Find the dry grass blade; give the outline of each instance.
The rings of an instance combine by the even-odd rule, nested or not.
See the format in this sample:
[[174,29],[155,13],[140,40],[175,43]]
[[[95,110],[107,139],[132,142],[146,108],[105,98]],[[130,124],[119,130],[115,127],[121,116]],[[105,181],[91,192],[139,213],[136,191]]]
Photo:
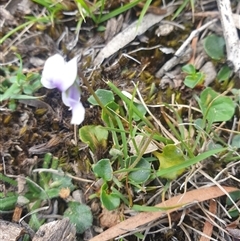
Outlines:
[[[137,215],[122,222],[89,240],[92,241],[106,241],[133,230],[142,225],[144,225],[156,219],[161,217],[167,213],[160,210],[159,212],[144,212]],[[174,197],[166,201],[156,205],[156,207],[163,208],[182,204],[182,208],[183,207],[194,202],[202,202],[207,200],[212,199],[225,195],[225,194],[222,190],[215,186],[213,187],[207,187],[194,190],[185,193]],[[233,187],[222,187],[227,193],[238,190],[234,187]],[[177,208],[172,208],[168,213],[171,213],[179,209]]]
[[167,9],[167,13],[163,15],[146,14],[143,19],[141,25],[137,27],[138,21],[138,20],[134,22],[124,30],[114,37],[100,52],[97,56],[94,61],[94,65],[100,65],[103,61],[105,59],[109,57],[120,49],[122,48],[131,42],[135,37],[140,35],[147,31],[148,29],[159,22],[163,19],[171,14],[172,14],[176,7],[174,6],[169,6]]
[[[212,236],[213,228],[213,224],[207,220],[205,223],[203,230],[203,233],[210,237]],[[217,204],[214,200],[210,200],[210,204],[209,209],[210,212],[215,215],[217,211]],[[210,239],[204,236],[203,235],[199,241],[209,241]]]

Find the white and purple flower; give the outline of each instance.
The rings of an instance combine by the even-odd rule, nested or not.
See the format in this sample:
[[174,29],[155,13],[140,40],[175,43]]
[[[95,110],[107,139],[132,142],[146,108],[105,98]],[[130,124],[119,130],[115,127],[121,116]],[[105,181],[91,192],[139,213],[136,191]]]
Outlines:
[[58,88],[62,93],[62,100],[65,105],[69,107],[72,111],[72,115],[71,124],[81,124],[84,119],[85,113],[85,109],[80,101],[81,93],[78,85],[77,70],[77,56],[68,62],[66,62],[62,56],[58,54],[55,54],[47,59],[44,66],[42,74],[41,82],[43,86],[49,89]]

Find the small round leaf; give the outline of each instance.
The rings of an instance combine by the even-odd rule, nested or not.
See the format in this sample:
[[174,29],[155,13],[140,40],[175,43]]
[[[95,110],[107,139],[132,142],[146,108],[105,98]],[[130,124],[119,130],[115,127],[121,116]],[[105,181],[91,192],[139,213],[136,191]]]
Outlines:
[[91,210],[87,205],[78,203],[79,202],[69,202],[68,205],[69,206],[64,213],[63,217],[68,217],[72,223],[76,225],[76,229],[77,233],[82,233],[92,225],[93,218],[92,215]]
[[218,36],[214,34],[206,37],[204,41],[204,48],[209,57],[216,60],[221,60],[225,55],[224,56],[225,41],[223,37]]
[[[98,89],[95,93],[103,105],[105,106],[109,103],[113,101],[114,101],[114,97],[113,92],[108,90],[102,89]],[[99,104],[92,95],[88,98],[88,102],[89,102],[93,105],[99,105]]]
[[[134,170],[129,172],[128,178],[135,183],[138,184],[145,183],[143,182],[147,181],[151,173],[151,165],[148,161],[143,158],[141,158],[135,167]],[[137,157],[135,156],[133,156],[126,160],[127,165],[129,166],[135,161]]]
[[229,80],[229,79],[232,74],[232,70],[226,65],[224,65],[220,70],[217,75],[217,78],[219,82]]
[[97,162],[97,163],[92,165],[92,168],[94,173],[97,177],[101,177],[102,178],[106,181],[110,181],[112,178],[112,174],[113,172],[111,164],[109,159],[102,159]]
[[100,198],[101,202],[105,208],[109,210],[109,211],[112,210],[116,209],[120,204],[120,198],[114,193],[110,190],[109,191],[108,186],[105,182],[102,186],[101,191]]
[[201,93],[200,98],[199,104],[202,111],[208,121],[213,122],[227,121],[231,119],[234,114],[235,110],[235,105],[231,98],[224,96],[219,95],[219,93],[215,92],[212,88],[208,87]]
[[186,64],[188,65],[185,65],[182,67],[182,71],[188,74],[194,74],[196,71],[195,67],[191,64]]
[[238,134],[239,135],[235,135],[232,140],[231,146],[235,148],[240,148],[240,135]]

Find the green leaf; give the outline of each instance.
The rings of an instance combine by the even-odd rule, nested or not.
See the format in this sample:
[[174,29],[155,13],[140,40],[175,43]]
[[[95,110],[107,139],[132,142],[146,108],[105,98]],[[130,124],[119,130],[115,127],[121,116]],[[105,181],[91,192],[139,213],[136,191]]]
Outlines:
[[98,32],[102,32],[106,30],[106,26],[101,25],[99,26],[98,26],[97,30]]
[[109,159],[102,159],[97,162],[97,163],[92,165],[92,168],[94,173],[97,177],[101,177],[102,178],[106,181],[108,181],[112,180],[112,174],[113,172],[111,164]]
[[[129,201],[125,196],[124,194],[123,194],[115,188],[112,186],[111,189],[113,193],[117,196],[128,206],[129,206]],[[120,185],[117,186],[120,188],[124,187],[123,186],[120,182]],[[114,180],[116,184],[116,179],[118,178],[113,178],[113,182]]]
[[0,101],[7,100],[7,99],[11,99],[13,94],[14,95],[15,95],[20,93],[21,91],[20,86],[16,83],[13,84],[7,89],[3,95],[0,95]]
[[100,126],[91,125],[87,125],[82,127],[79,129],[79,136],[81,140],[85,143],[89,145],[90,149],[94,152],[95,152],[97,148],[101,148],[105,149],[107,145],[108,132],[104,127]]
[[238,134],[239,135],[235,135],[232,140],[231,146],[235,148],[240,148],[240,135]]
[[[17,80],[17,75],[12,75],[14,76],[10,76],[8,80],[9,80],[9,82],[13,84],[16,83],[17,83],[18,79]],[[16,74],[16,73],[15,72],[15,74]]]
[[[83,18],[84,22],[86,21],[85,18],[85,17],[90,16],[95,23],[97,23],[97,19],[93,13],[94,11],[94,9],[87,4],[85,0],[76,0],[78,4],[76,5],[78,5],[78,9],[82,18]],[[96,4],[92,5],[95,9],[95,5],[97,8],[97,5],[101,2],[96,2],[94,3]]]
[[[133,103],[140,112],[145,116],[147,112],[145,108],[142,104],[134,103]],[[132,117],[135,121],[137,121],[141,120],[141,119],[134,111]]]
[[33,215],[32,213],[31,218],[29,222],[29,226],[30,226],[32,230],[37,231],[40,227],[44,223],[45,219],[41,219],[41,222],[36,213],[34,214]]
[[[36,213],[33,213],[31,216],[31,217],[28,224],[29,224],[30,227],[35,231],[37,231],[44,222],[46,220],[43,218],[40,219]],[[33,204],[32,206],[31,204],[31,211],[37,210],[37,209],[41,207],[41,200],[37,199],[39,200],[36,200]]]
[[240,89],[238,89],[232,88],[231,91],[235,97],[235,101],[239,103],[240,103]]
[[216,149],[208,151],[198,155],[198,156],[191,158],[188,160],[186,160],[186,161],[171,167],[164,169],[160,169],[156,174],[157,176],[162,177],[162,176],[167,174],[167,175],[172,173],[173,172],[179,171],[179,170],[187,168],[207,158],[220,152],[226,151],[228,149],[226,148],[222,148],[220,149]]
[[134,235],[137,239],[138,240],[144,240],[145,239],[145,235],[139,232],[135,232],[137,233],[134,233]]
[[141,12],[139,17],[138,20],[138,25],[136,26],[139,26],[143,20],[143,18],[147,11],[152,1],[153,0],[147,0],[144,5]]
[[[128,177],[130,180],[137,184],[141,184],[148,180],[149,176],[150,178],[151,170],[151,165],[148,161],[143,158],[142,157],[134,168],[134,170],[129,172]],[[127,159],[126,160],[126,166],[130,166],[137,158],[137,156],[132,156]]]
[[82,233],[87,229],[91,227],[93,220],[91,210],[87,205],[78,203],[79,202],[69,202],[68,205],[69,206],[64,213],[63,217],[68,217],[73,224],[75,224],[77,233]]
[[213,34],[208,36],[204,39],[204,49],[208,55],[210,57],[215,60],[220,60],[224,58],[225,54],[224,55],[225,42],[224,38]]
[[13,111],[16,110],[17,106],[16,101],[14,99],[10,99],[10,101],[8,101],[8,108]]
[[[238,190],[230,193],[229,194],[230,196],[234,202],[238,202],[240,199],[240,191]],[[228,211],[230,215],[230,216],[234,218],[239,216],[239,213],[237,209],[235,208],[233,209],[229,211]],[[231,198],[227,197],[226,203],[228,206],[232,206],[233,204],[233,202],[229,199]]]
[[17,75],[17,83],[20,85],[24,85],[22,84],[26,83],[27,79],[25,75],[20,71],[22,71],[21,67],[19,67]]
[[98,23],[101,23],[107,21],[107,20],[112,18],[132,8],[138,4],[141,0],[134,0],[124,5],[122,5],[118,8],[113,10],[108,13],[103,15],[98,21]]
[[34,91],[33,86],[31,85],[25,85],[24,84],[23,89],[24,94],[28,95],[32,95]]
[[20,99],[24,100],[37,99],[42,98],[39,96],[35,96],[23,95],[19,94],[17,95],[5,92],[2,96],[2,94],[0,94],[0,101],[6,100],[7,99],[11,99],[15,100],[19,99],[22,100]]
[[194,66],[195,65],[189,64],[185,65],[182,67],[182,70],[183,72],[191,75],[191,74],[195,74],[196,72],[196,70]]
[[196,73],[191,75],[186,76],[184,82],[185,85],[190,88],[194,88],[195,86],[199,84],[203,81],[203,77],[204,77],[203,73],[199,72]]
[[[119,113],[119,106],[116,102],[112,101],[113,102],[110,102],[106,105],[104,106],[108,109],[112,110],[117,113]],[[108,112],[103,109],[102,108],[102,112],[101,117],[103,121],[108,125],[106,126],[111,126],[109,120],[110,117]],[[112,121],[114,121],[113,119]]]
[[195,88],[194,87],[202,82],[204,77],[203,73],[199,72],[196,71],[195,67],[191,64],[187,64],[182,67],[183,72],[187,73],[188,74],[185,78],[184,83],[187,87],[191,88]]
[[6,211],[13,210],[17,201],[17,197],[18,199],[17,195],[14,195],[6,197],[0,199],[0,211]]
[[232,70],[226,65],[224,65],[220,70],[217,75],[217,78],[219,82],[229,80],[229,79],[232,74]]
[[221,144],[213,142],[214,141],[210,141],[207,146],[207,150],[212,150],[216,149],[223,148],[223,146]]
[[[233,201],[238,202],[236,201],[240,200],[240,190],[235,191],[230,193],[229,194]],[[228,198],[230,197],[227,197],[226,204],[229,205],[233,205],[232,201]]]
[[16,187],[18,183],[17,181],[7,176],[6,176],[2,173],[0,173],[0,178],[1,182],[7,182],[11,185]]
[[[233,209],[233,210],[228,211],[229,215],[233,218],[235,218],[239,217],[239,213],[237,209]],[[235,239],[238,240],[240,239]]]
[[[72,178],[68,176],[64,176],[53,173],[52,176],[52,182],[50,186],[51,187],[57,188],[56,187],[60,190],[62,188],[70,188],[68,189],[73,190],[74,188],[74,186],[72,182]],[[62,172],[61,169],[60,171]]]
[[173,20],[180,15],[180,14],[189,2],[189,0],[184,0],[181,4],[181,5],[177,10],[173,17],[172,16],[172,20]]
[[101,202],[105,208],[109,210],[113,210],[117,208],[120,204],[120,200],[119,196],[112,191],[108,189],[108,185],[105,183],[104,183],[101,188],[101,192],[100,197]]
[[[98,89],[95,93],[98,97],[103,105],[105,106],[109,103],[114,101],[114,97],[113,92],[108,90],[102,89]],[[99,104],[92,95],[88,98],[88,102],[92,104],[93,105],[99,105]]]
[[[154,155],[159,159],[160,163],[160,170],[162,170],[173,167],[186,161],[182,152],[179,148],[172,144],[169,144],[164,147],[162,153],[157,152],[153,152]],[[169,179],[175,179],[185,171],[185,168],[174,171],[170,172],[172,173],[166,173],[168,174],[161,175],[161,177]]]
[[200,98],[199,105],[203,113],[203,114],[209,122],[214,122],[227,121],[231,119],[234,114],[235,110],[235,106],[234,103],[231,98],[230,98],[226,96],[222,96],[218,93],[213,90],[212,88],[208,87],[201,93]]
[[204,119],[199,118],[195,120],[194,123],[195,127],[197,130],[201,130],[201,131],[205,128],[205,124],[203,120]]

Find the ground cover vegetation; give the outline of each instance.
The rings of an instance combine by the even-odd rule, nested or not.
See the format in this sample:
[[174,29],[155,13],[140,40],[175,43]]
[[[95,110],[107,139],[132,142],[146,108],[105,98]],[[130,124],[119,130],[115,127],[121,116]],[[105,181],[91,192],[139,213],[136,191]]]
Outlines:
[[[1,2],[0,15],[0,138],[0,212],[1,240],[111,240],[115,238],[119,240],[225,240],[240,241],[240,120],[240,79],[237,58],[231,58],[228,38],[221,14],[221,5],[229,2],[185,0],[177,2],[163,1],[103,1],[10,0]],[[239,23],[239,1],[232,1],[229,5],[233,15],[233,29],[238,35]]]

